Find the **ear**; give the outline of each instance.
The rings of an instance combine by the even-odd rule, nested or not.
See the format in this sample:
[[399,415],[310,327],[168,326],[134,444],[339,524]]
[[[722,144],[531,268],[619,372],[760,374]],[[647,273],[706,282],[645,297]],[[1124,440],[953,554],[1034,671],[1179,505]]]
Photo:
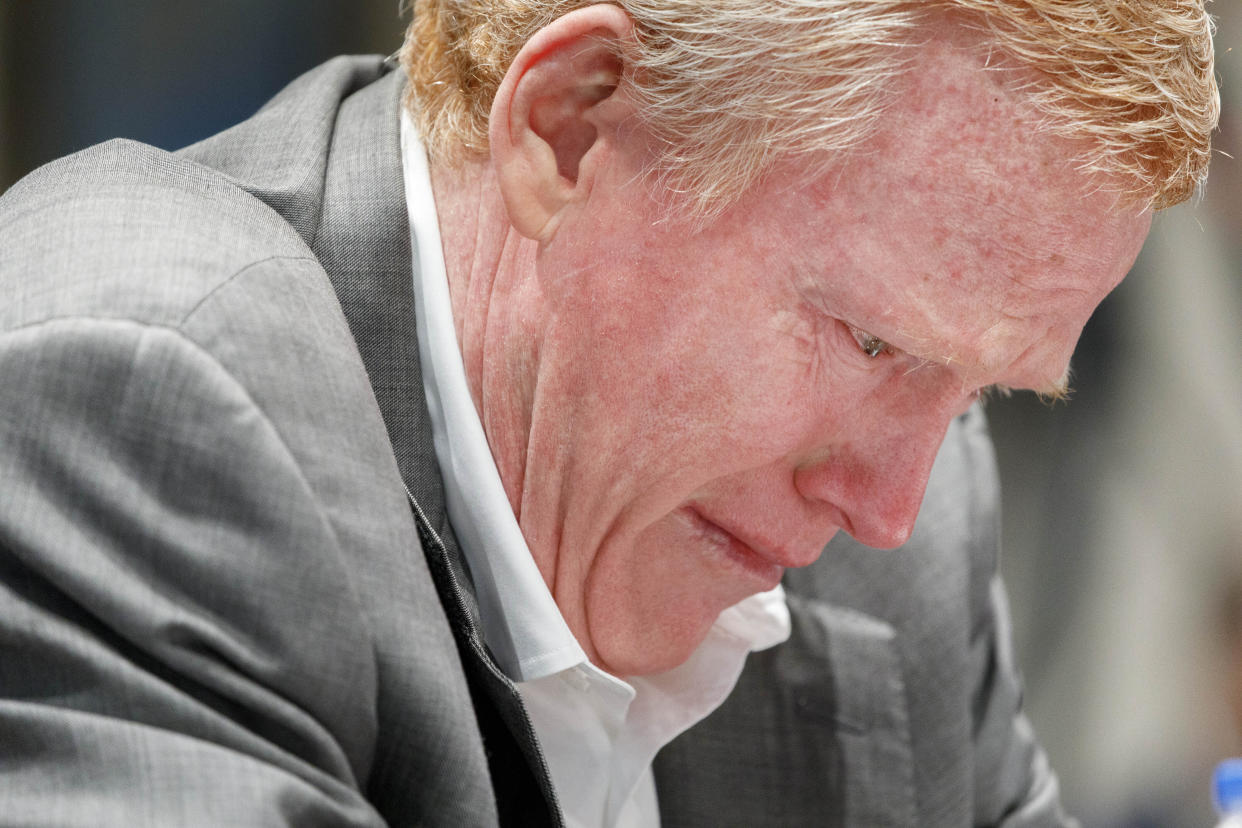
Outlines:
[[489,139],[491,157],[511,223],[522,235],[545,242],[554,235],[564,208],[589,194],[594,174],[592,151],[603,147],[622,116],[614,102],[633,28],[629,16],[617,6],[600,3],[565,14],[537,32],[521,49],[500,84],[490,112]]

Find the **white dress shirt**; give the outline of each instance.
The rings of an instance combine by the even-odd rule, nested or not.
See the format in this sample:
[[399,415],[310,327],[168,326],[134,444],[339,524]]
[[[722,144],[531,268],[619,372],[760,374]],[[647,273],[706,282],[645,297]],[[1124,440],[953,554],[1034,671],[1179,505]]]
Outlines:
[[777,645],[790,635],[789,615],[782,588],[750,597],[723,612],[702,643],[685,663],[665,673],[622,680],[591,665],[560,613],[533,560],[508,501],[467,384],[455,328],[433,194],[425,152],[410,116],[403,112],[401,128],[404,179],[413,247],[416,321],[423,381],[431,418],[434,445],[444,481],[448,516],[475,584],[484,639],[501,669],[517,684],[543,751],[566,823],[573,827],[633,828],[660,825],[651,764],[658,750],[721,704],[735,685],[748,653]]

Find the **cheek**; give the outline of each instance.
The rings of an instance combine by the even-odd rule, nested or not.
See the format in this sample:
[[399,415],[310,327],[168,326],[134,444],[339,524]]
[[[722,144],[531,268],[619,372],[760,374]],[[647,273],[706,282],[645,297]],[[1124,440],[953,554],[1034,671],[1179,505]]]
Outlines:
[[673,357],[652,364],[652,377],[656,384],[655,398],[676,421],[669,424],[685,435],[696,435],[715,442],[717,452],[726,447],[740,457],[762,456],[766,460],[774,453],[784,453],[799,442],[816,393],[817,375],[820,367],[812,351],[782,332],[775,331],[768,318],[741,319],[735,313],[727,327],[718,323],[698,328],[680,342]]
[[652,360],[653,398],[668,419],[664,424],[683,436],[683,445],[698,439],[696,450],[732,459],[731,471],[817,451],[841,439],[864,418],[894,403],[916,404],[921,395],[907,385],[903,370],[889,359],[870,360],[849,350],[857,344],[838,341],[843,335],[834,321],[793,312],[775,312],[751,317],[749,325],[699,328],[675,358]]
[[851,366],[835,349],[822,315],[805,313],[794,289],[761,268],[727,270],[718,256],[697,270],[687,263],[652,274],[642,271],[642,262],[624,276],[592,271],[561,297],[559,332],[576,343],[570,350],[581,413],[576,428],[590,431],[606,457],[651,473],[672,474],[688,485],[700,485],[705,478],[765,464],[816,444],[822,438],[841,399],[856,399],[872,379],[865,364]]
[[644,406],[656,406],[674,416],[680,411],[691,411],[710,420],[732,409],[743,411],[771,392],[805,385],[811,366],[810,348],[788,333],[791,324],[757,308],[755,302],[733,301],[706,291],[674,293],[669,290],[633,293],[607,306],[586,297],[571,316],[572,335],[583,341],[581,368],[596,384],[603,399],[624,408],[639,398]]

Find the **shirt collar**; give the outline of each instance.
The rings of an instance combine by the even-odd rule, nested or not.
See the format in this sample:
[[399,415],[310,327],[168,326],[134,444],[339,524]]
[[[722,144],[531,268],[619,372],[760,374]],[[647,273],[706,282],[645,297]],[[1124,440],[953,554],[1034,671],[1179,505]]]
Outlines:
[[533,560],[508,501],[469,390],[457,340],[426,154],[407,112],[402,112],[401,134],[404,177],[415,262],[413,286],[422,374],[431,418],[434,446],[444,482],[448,515],[475,584],[484,639],[501,669],[514,680],[524,681],[550,674],[585,661],[585,654],[562,617]]

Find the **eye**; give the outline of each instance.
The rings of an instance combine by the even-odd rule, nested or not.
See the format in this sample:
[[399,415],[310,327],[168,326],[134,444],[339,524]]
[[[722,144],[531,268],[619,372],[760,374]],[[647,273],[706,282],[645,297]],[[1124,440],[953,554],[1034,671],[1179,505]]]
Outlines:
[[853,326],[845,323],[847,328],[864,354],[868,357],[873,359],[891,352],[891,347],[884,341],[879,338]]

